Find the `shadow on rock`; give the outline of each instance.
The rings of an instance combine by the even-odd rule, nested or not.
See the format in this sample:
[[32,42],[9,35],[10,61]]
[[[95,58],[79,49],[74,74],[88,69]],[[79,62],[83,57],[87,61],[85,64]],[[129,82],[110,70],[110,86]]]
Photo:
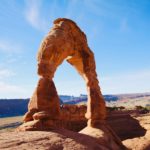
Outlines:
[[148,145],[143,149],[146,150],[150,150],[150,144]]
[[108,123],[118,136],[122,140],[124,140],[138,137],[143,136],[145,135],[146,131],[139,123],[139,121],[135,119],[131,116],[128,114],[116,114],[108,116],[107,121]]

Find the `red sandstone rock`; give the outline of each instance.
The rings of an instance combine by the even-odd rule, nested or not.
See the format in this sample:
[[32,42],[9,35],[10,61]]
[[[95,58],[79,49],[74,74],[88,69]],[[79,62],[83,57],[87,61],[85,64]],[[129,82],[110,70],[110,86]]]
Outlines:
[[[61,109],[59,103],[59,98],[54,84],[53,79],[55,72],[58,66],[65,60],[72,65],[76,69],[86,82],[88,97],[86,117],[88,120],[88,127],[84,128],[80,133],[88,136],[88,137],[96,139],[100,145],[99,149],[110,149],[121,150],[125,148],[120,141],[107,125],[104,120],[106,116],[106,112],[105,103],[100,90],[99,83],[97,78],[95,61],[93,53],[88,46],[86,36],[74,22],[68,19],[60,18],[54,21],[54,26],[45,38],[42,43],[38,52],[38,73],[41,77],[39,80],[37,87],[29,103],[28,109],[28,113],[26,114],[24,119],[25,123],[18,128],[19,132],[21,130],[50,130],[58,128],[64,128],[72,130],[78,130],[79,121],[84,126],[85,118],[83,114],[85,113],[85,107],[72,106],[63,106]],[[88,150],[90,147],[87,142]],[[108,146],[109,142],[112,144]]]
[[[143,115],[142,117],[142,115],[138,117],[135,117],[135,120],[136,118],[139,122],[141,126],[142,127],[144,128],[146,132],[145,134],[140,136],[136,136],[135,138],[129,138],[123,141],[123,144],[128,148],[134,150],[150,150],[150,114],[146,115]],[[133,133],[132,132],[134,133],[134,131],[131,131],[129,134],[129,135]]]
[[[39,49],[37,58],[38,62],[38,73],[41,77],[39,80],[37,87],[29,103],[28,109],[28,113],[25,115],[24,120],[26,122],[33,120],[55,120],[59,121],[66,120],[67,116],[65,118],[64,114],[60,115],[59,97],[58,97],[56,89],[54,83],[52,79],[58,66],[65,60],[72,65],[76,69],[86,82],[88,97],[87,107],[86,118],[90,120],[89,125],[94,127],[95,121],[97,121],[105,119],[106,113],[105,103],[100,90],[99,83],[97,77],[96,71],[96,67],[93,53],[88,46],[86,36],[74,22],[68,19],[60,18],[55,20],[52,28],[48,34],[44,39]],[[76,111],[76,107],[72,106],[70,112],[73,113]],[[73,120],[78,119],[74,115]],[[36,110],[35,115],[33,110]],[[68,117],[68,121],[71,119]]]
[[101,137],[99,140],[93,137],[88,136],[83,134],[62,129],[58,129],[60,130],[53,130],[49,132],[39,131],[18,132],[9,132],[1,133],[0,136],[0,149],[3,150],[38,150],[36,149],[43,150],[124,150],[124,147],[117,146],[116,143],[111,141],[112,142],[110,145],[109,137],[106,138],[106,133],[103,137],[103,132],[99,130],[99,137]]
[[28,107],[29,111],[34,112],[32,111],[37,110],[36,112],[47,111],[47,113],[45,113],[45,114],[47,118],[47,114],[51,114],[50,115],[52,119],[54,118],[58,118],[59,116],[60,111],[59,98],[57,94],[55,86],[52,80],[48,78],[40,78],[39,82],[31,99],[30,100]]
[[99,124],[99,128],[94,128],[89,126],[80,131],[79,133],[83,133],[81,134],[87,135],[91,137],[92,137],[97,140],[97,142],[101,145],[106,144],[108,149],[111,150],[126,150],[126,148],[121,142],[121,141],[111,129],[106,122],[101,122],[101,124]]

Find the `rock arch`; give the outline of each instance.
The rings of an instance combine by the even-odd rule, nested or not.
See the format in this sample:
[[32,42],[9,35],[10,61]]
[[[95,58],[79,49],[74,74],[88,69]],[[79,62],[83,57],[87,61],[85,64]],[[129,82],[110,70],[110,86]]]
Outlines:
[[37,87],[35,90],[33,95],[30,100],[28,107],[28,111],[24,117],[24,121],[27,122],[33,120],[33,119],[38,120],[46,119],[53,120],[61,120],[60,107],[59,102],[59,98],[53,80],[54,75],[57,68],[65,60],[75,68],[83,78],[85,80],[87,88],[88,97],[86,117],[89,125],[93,126],[96,121],[104,120],[106,115],[105,103],[100,90],[99,83],[97,78],[95,62],[94,55],[88,46],[86,36],[75,23],[71,20],[64,18],[59,18],[54,21],[54,25],[48,34],[43,41],[39,49],[37,57],[38,65],[38,73],[40,77]]

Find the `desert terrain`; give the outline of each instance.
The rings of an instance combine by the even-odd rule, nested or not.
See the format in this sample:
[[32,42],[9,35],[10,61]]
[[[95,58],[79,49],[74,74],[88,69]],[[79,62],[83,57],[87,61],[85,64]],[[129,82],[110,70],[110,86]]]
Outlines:
[[112,107],[116,106],[117,107],[123,106],[128,109],[132,109],[136,107],[137,106],[141,106],[143,107],[150,106],[150,94],[148,93],[139,93],[137,94],[127,94],[117,95],[118,99],[119,100],[114,101],[106,102],[106,104],[109,108],[109,106]]
[[[131,114],[124,113],[120,112],[116,113],[117,112],[110,114],[107,118],[107,122],[128,149],[137,150],[149,150],[150,148],[150,113],[134,116]],[[16,127],[22,123],[22,116],[18,116],[20,117],[16,117],[2,118],[0,120],[0,134],[1,144],[0,149],[14,149],[18,147],[18,142],[20,143],[19,145],[21,149],[22,147],[27,148],[26,138],[29,137],[28,144],[33,146],[33,149],[37,149],[35,148],[37,147],[32,145],[32,140],[35,139],[34,143],[35,145],[40,144],[41,144],[38,148],[43,148],[48,141],[48,139],[55,135],[56,140],[53,145],[57,145],[56,148],[57,148],[57,146],[61,148],[61,146],[59,146],[59,143],[58,138],[63,138],[60,140],[64,140],[69,133],[69,135],[71,134],[72,135],[69,140],[71,141],[73,140],[74,142],[70,142],[70,146],[72,147],[72,145],[75,141],[77,135],[78,137],[77,133],[66,131],[65,137],[62,137],[62,132],[64,131],[58,131],[60,132],[56,135],[55,133],[48,133],[41,131],[41,134],[40,131],[34,133],[34,131],[30,131],[29,135],[26,135],[26,133],[21,133],[17,132],[18,137],[13,135],[12,135],[16,129]],[[6,136],[4,139],[3,137],[7,135],[9,136],[13,136],[13,141],[12,139],[8,145],[7,140]],[[76,148],[80,147],[84,149],[85,148],[83,142],[82,144],[77,142],[76,144],[77,144]],[[23,134],[24,138],[18,139],[20,136],[20,134]],[[43,144],[42,144],[41,143],[40,139],[42,139]],[[62,144],[65,145],[66,141]],[[97,144],[94,142],[93,140],[93,144]],[[74,140],[74,136],[76,137]],[[35,135],[37,134],[38,136]],[[41,136],[39,135],[42,134]]]
[[[148,112],[141,113],[141,108],[143,109],[147,108],[149,111],[150,98],[149,94],[126,94],[122,95],[108,95],[104,97],[107,98],[106,104],[108,108],[106,121],[108,125],[112,128],[115,133],[121,140],[124,145],[127,149],[138,150],[150,150],[150,113]],[[70,146],[72,150],[75,143],[77,146],[73,148],[87,149],[89,148],[93,149],[99,147],[99,145],[93,139],[89,139],[85,136],[81,137],[81,141],[79,144],[78,137],[78,132],[86,126],[86,120],[81,121],[76,123],[77,124],[72,123],[71,126],[70,131],[62,130],[57,131],[53,132],[53,130],[49,132],[37,131],[35,132],[31,130],[28,136],[26,132],[19,133],[21,132],[15,131],[17,127],[22,124],[23,116],[17,116],[15,117],[10,117],[0,118],[0,138],[1,144],[0,149],[17,149],[19,144],[19,148],[22,149],[22,148],[27,149],[32,146],[34,150],[35,148],[44,149],[45,145],[48,149],[51,147],[55,149],[56,148],[62,149],[69,145],[65,144],[69,141]],[[67,110],[72,117],[70,118],[77,118],[77,114],[81,115],[82,112],[82,119],[86,110],[86,102],[84,98],[84,100],[80,99],[81,102],[77,103],[75,98],[73,101],[77,105],[69,105],[73,102],[70,99],[70,104],[62,104],[64,113]],[[51,146],[47,144],[52,137],[55,137],[53,142]],[[9,144],[7,143],[8,139],[6,136],[10,136],[13,137],[13,140],[9,140]],[[91,148],[87,143],[90,142],[96,146]],[[140,110],[137,109],[136,106],[141,106]],[[77,108],[82,108],[79,113]],[[65,138],[69,136],[69,140]],[[85,140],[89,141],[88,142],[83,142]],[[32,143],[34,139],[34,146]],[[124,109],[119,109],[122,107]],[[60,140],[62,142],[60,145]],[[13,134],[16,133],[16,136]],[[69,103],[69,101],[66,102]],[[72,130],[73,128],[74,132]]]

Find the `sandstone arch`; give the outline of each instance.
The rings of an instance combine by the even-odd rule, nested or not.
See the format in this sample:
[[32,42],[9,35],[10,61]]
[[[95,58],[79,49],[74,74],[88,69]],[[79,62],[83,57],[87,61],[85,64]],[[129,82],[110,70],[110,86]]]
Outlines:
[[38,73],[40,77],[37,87],[29,103],[27,115],[26,113],[24,120],[26,122],[33,120],[33,119],[38,120],[46,119],[53,120],[61,120],[60,108],[59,104],[59,100],[53,79],[56,70],[59,65],[65,60],[72,65],[76,69],[86,82],[88,97],[87,109],[86,118],[88,119],[89,125],[94,126],[94,122],[106,119],[105,118],[106,113],[105,108],[105,103],[100,90],[99,83],[97,78],[95,62],[94,55],[88,46],[86,36],[74,22],[68,19],[63,18],[59,18],[54,21],[54,25],[48,34],[43,41],[39,49],[37,57],[38,65]]

